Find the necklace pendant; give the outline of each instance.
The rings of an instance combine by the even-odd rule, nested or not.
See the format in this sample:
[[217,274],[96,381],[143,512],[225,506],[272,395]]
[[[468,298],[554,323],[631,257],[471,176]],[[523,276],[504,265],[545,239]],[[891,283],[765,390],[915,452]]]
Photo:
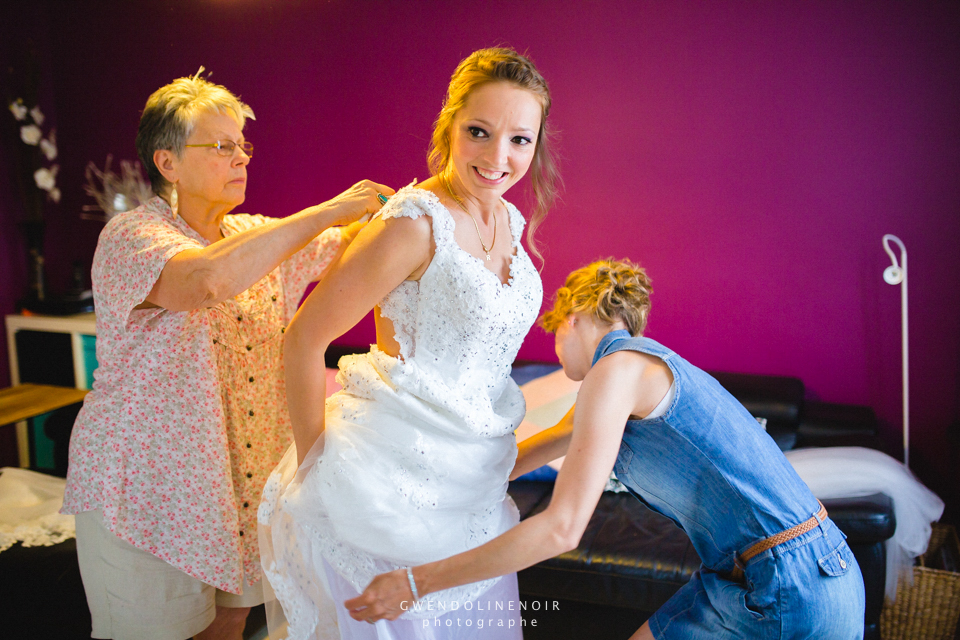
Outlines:
[[489,253],[486,253],[486,259],[487,261],[491,261],[491,257]]

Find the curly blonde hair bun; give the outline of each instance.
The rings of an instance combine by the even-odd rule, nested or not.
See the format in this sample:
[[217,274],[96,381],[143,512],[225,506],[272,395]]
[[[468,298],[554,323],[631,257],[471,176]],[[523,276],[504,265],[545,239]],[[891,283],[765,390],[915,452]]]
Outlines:
[[608,324],[621,320],[633,336],[641,336],[646,326],[651,305],[650,297],[652,293],[651,280],[639,265],[628,260],[616,260],[609,258],[594,262],[571,273],[567,278],[564,286],[557,291],[553,308],[541,316],[539,323],[546,331],[554,333],[564,319],[573,313],[589,312],[601,321]]

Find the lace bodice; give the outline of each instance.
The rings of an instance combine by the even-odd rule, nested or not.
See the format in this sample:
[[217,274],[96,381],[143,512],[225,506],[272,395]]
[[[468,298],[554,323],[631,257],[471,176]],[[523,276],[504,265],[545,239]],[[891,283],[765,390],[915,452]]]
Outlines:
[[[540,278],[520,242],[524,225],[524,218],[513,205],[504,201],[508,213],[514,253],[506,285],[477,258],[462,249],[454,238],[455,221],[433,192],[411,186],[400,190],[380,212],[383,218],[431,216],[436,250],[433,259],[419,281],[405,281],[380,302],[381,313],[393,322],[403,361],[431,379],[440,398],[464,397],[477,401],[477,393],[493,399],[499,396],[509,376],[512,363],[539,310],[543,293]],[[501,432],[500,425],[476,424],[479,433]]]

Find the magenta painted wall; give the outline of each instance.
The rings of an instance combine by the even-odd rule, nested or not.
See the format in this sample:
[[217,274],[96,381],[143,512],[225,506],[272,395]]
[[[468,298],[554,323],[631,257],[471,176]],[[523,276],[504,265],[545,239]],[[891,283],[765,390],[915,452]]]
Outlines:
[[[516,0],[479,3],[213,0],[78,3],[47,0],[65,198],[48,245],[61,262],[51,266],[54,289],[65,282],[71,260],[90,261],[100,225],[79,220],[84,165],[107,157],[131,158],[139,111],[151,90],[202,65],[255,108],[259,118],[246,131],[257,146],[245,210],[281,216],[325,198],[365,177],[400,186],[426,176],[424,153],[446,82],[457,62],[473,49],[502,42],[529,52],[551,83],[566,192],[539,235],[546,249],[545,288],[554,291],[569,270],[600,256],[630,256],[647,266],[656,288],[649,334],[707,369],[794,375],[804,380],[811,398],[873,406],[883,420],[885,441],[895,451],[900,427],[900,347],[899,290],[883,283],[882,234],[899,234],[910,252],[913,467],[939,493],[955,495],[960,367],[960,33],[958,3],[846,2],[617,2],[563,3]],[[553,359],[551,339],[535,328],[520,354],[525,359]],[[368,322],[343,339],[356,345],[373,340]],[[16,278],[0,274],[0,301],[7,298]],[[19,2],[19,13],[32,11],[37,2]],[[507,196],[523,205],[523,193]]]
[[[15,11],[5,5],[0,11],[0,99],[2,106],[0,113],[0,317],[16,312],[16,303],[26,292],[28,277],[25,241],[18,225],[25,217],[19,185],[15,178],[16,164],[13,146],[20,146],[18,126],[7,108],[8,100],[18,97],[27,97],[25,90],[26,76],[20,71],[28,66],[27,60],[33,59],[39,72],[35,88],[45,114],[44,133],[56,127],[55,94],[52,79],[52,53],[49,37],[49,16],[47,3],[41,2],[31,7],[31,12]],[[0,387],[9,386],[10,380],[5,330],[0,344]],[[5,451],[0,451],[0,462],[9,461]],[[0,430],[0,443],[8,434],[8,430]]]

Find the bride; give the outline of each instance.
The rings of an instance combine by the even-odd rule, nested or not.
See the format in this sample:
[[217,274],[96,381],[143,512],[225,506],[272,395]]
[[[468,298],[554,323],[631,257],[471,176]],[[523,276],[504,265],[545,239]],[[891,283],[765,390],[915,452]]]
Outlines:
[[[369,626],[351,619],[341,603],[362,591],[376,574],[445,557],[480,545],[517,524],[518,514],[505,492],[517,451],[513,433],[524,413],[523,398],[509,374],[518,349],[540,310],[543,286],[520,241],[525,219],[502,196],[530,170],[537,203],[527,240],[553,201],[559,179],[549,152],[546,123],[551,101],[545,80],[527,58],[504,48],[475,51],[456,68],[434,129],[429,157],[432,178],[400,190],[359,234],[341,260],[304,303],[286,333],[284,354],[289,408],[296,441],[267,483],[259,512],[263,566],[286,616],[289,638],[462,638],[485,637],[522,638],[516,574],[429,594],[398,619]],[[377,344],[366,354],[342,358],[337,380],[344,388],[325,403],[325,348],[376,306]]]

